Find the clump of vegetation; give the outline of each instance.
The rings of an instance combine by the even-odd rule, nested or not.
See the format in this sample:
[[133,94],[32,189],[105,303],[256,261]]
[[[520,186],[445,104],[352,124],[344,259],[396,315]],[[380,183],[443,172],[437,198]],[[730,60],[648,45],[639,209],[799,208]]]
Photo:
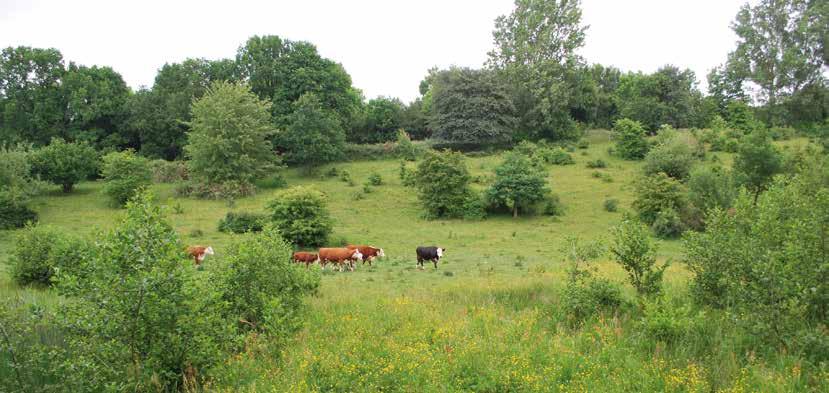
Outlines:
[[0,229],[4,230],[11,229],[22,228],[28,223],[32,223],[37,222],[38,218],[37,213],[28,207],[29,198],[16,189],[5,188],[0,190]]
[[732,175],[726,170],[720,167],[714,167],[700,166],[691,171],[687,184],[689,201],[695,208],[704,213],[716,208],[726,210],[732,206],[733,202],[737,198],[738,189],[734,183]]
[[555,217],[564,215],[565,209],[564,204],[562,203],[558,194],[550,194],[545,198],[545,202],[543,212],[544,215],[551,216]]
[[643,169],[645,174],[649,176],[662,172],[669,176],[678,180],[683,180],[687,178],[693,165],[698,160],[688,143],[675,135],[668,137],[645,155]]
[[65,193],[71,192],[75,184],[87,179],[96,173],[98,169],[98,154],[94,148],[84,143],[67,143],[61,139],[55,137],[49,145],[34,151],[31,156],[33,172],[42,179],[61,186]]
[[504,160],[495,170],[496,180],[487,192],[487,200],[495,209],[506,208],[512,212],[513,217],[517,217],[520,210],[528,209],[543,199],[549,191],[547,184],[545,173],[532,163],[529,157],[516,152],[510,152],[505,155]]
[[56,269],[64,269],[68,271],[74,271],[79,269],[84,251],[86,247],[81,240],[50,226],[39,226],[29,225],[16,237],[15,246],[12,251],[10,261],[12,278],[20,285],[38,284],[46,286],[52,285]]
[[758,130],[742,139],[733,164],[733,172],[738,184],[747,188],[754,196],[755,201],[761,192],[765,190],[770,183],[773,176],[781,171],[783,167],[782,155],[772,143],[767,134]]
[[646,133],[644,128],[638,121],[627,119],[620,119],[615,122],[613,128],[616,145],[615,152],[622,158],[628,160],[639,160],[644,158],[649,149],[649,145],[646,139]]
[[343,170],[339,172],[339,179],[343,182],[351,184],[354,183],[350,174],[347,170]]
[[590,169],[596,169],[605,168],[608,166],[606,162],[604,160],[600,159],[595,159],[597,160],[591,160],[586,163],[586,167]]
[[543,148],[539,150],[537,154],[542,158],[545,163],[556,165],[571,165],[575,163],[573,157],[563,149],[560,147],[553,147],[549,148]]
[[397,130],[397,139],[395,147],[395,151],[398,156],[403,159],[409,161],[415,161],[422,153],[422,149],[420,149],[412,142],[410,137],[408,133],[402,129]]
[[561,250],[568,263],[566,284],[562,292],[562,308],[575,324],[580,324],[587,318],[602,310],[614,310],[623,304],[623,299],[620,287],[606,279],[595,277],[596,268],[590,265],[590,261],[594,260],[604,253],[604,246],[600,241],[584,242],[573,236],[568,236],[565,240]]
[[170,161],[159,159],[150,161],[150,165],[152,172],[153,182],[158,183],[175,183],[185,181],[189,179],[189,173],[187,163],[183,161]]
[[471,177],[465,164],[463,154],[455,152],[446,151],[442,152],[429,152],[418,165],[415,175],[415,186],[418,191],[418,197],[425,210],[425,217],[430,218],[462,218],[465,214],[463,207],[474,195],[469,187]]
[[104,156],[101,174],[105,184],[103,191],[111,200],[117,206],[123,206],[139,192],[142,188],[150,186],[152,182],[152,173],[147,159],[137,155],[131,150],[126,150],[121,152],[113,152]]
[[277,134],[275,145],[285,150],[285,160],[289,163],[313,168],[342,158],[345,145],[345,132],[337,113],[327,108],[316,94],[309,92],[302,95],[294,104],[295,110],[287,118],[288,125],[286,130]]
[[615,212],[618,210],[618,206],[619,202],[618,199],[613,198],[609,198],[604,200],[603,206],[604,210],[610,212]]
[[620,225],[612,229],[612,241],[609,249],[613,258],[628,274],[629,281],[636,290],[638,295],[648,297],[660,294],[662,290],[662,278],[665,270],[668,266],[667,262],[661,266],[656,266],[656,247],[651,240],[646,227],[640,223],[631,219],[625,219]]
[[370,174],[368,178],[368,183],[373,186],[379,186],[383,184],[383,181],[381,175],[375,172],[375,173]]
[[[660,172],[653,176],[644,176],[637,180],[635,184],[635,197],[632,206],[637,213],[640,220],[648,225],[654,225],[661,213],[665,212],[661,217],[660,225],[667,225],[666,220],[671,220],[679,214],[687,212],[687,195],[684,186],[676,180]],[[676,224],[672,220],[671,225]]]
[[287,182],[281,173],[277,172],[266,177],[259,179],[254,182],[255,186],[260,189],[271,189],[282,188],[287,186]]
[[220,232],[242,233],[251,232],[259,232],[263,230],[263,226],[267,220],[267,215],[249,212],[228,212],[224,218],[219,221],[218,228]]
[[267,207],[270,212],[270,218],[275,227],[281,234],[283,238],[291,243],[301,246],[320,246],[325,244],[333,228],[333,224],[326,206],[324,195],[318,191],[307,187],[297,186],[279,192],[273,200],[268,203]]
[[7,229],[22,228],[28,222],[37,221],[37,214],[28,207],[29,199],[41,190],[41,183],[32,177],[30,157],[31,153],[27,148],[21,145],[12,147],[0,146],[0,229]]
[[273,133],[269,103],[262,101],[245,85],[222,82],[215,82],[204,96],[193,103],[192,108],[193,118],[187,144],[184,149],[188,159],[189,173],[191,180],[197,184],[191,188],[197,197],[233,198],[253,192],[255,180],[260,178],[274,168],[278,160],[268,139]]

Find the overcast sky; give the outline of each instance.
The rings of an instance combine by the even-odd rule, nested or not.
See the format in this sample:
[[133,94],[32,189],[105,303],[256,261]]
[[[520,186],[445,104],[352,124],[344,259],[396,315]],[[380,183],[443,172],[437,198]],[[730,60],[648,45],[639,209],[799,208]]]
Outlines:
[[[491,33],[496,16],[511,12],[513,0],[398,0],[208,1],[151,0],[135,1],[99,0],[0,0],[0,47],[15,46],[54,47],[61,51],[65,60],[87,65],[107,65],[119,72],[131,87],[151,86],[157,70],[166,62],[178,62],[189,57],[219,58],[234,57],[238,47],[251,35],[276,35],[293,40],[306,40],[315,44],[322,55],[342,63],[367,98],[383,95],[398,97],[407,102],[418,95],[418,84],[429,68],[453,65],[481,67],[492,44]],[[702,84],[709,69],[723,62],[728,52],[734,48],[735,36],[728,26],[745,0],[583,0],[583,23],[590,25],[582,55],[590,62],[616,66],[624,70],[652,72],[664,64],[673,64],[693,69]]]

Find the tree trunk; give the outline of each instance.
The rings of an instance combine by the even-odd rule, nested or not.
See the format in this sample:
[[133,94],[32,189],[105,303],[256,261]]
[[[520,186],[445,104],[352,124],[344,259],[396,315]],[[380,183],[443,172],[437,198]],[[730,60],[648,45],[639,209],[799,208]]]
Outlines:
[[64,193],[70,193],[73,189],[73,184],[63,184],[62,188]]
[[514,205],[513,212],[513,217],[516,218],[518,217],[518,209],[517,204],[515,207]]

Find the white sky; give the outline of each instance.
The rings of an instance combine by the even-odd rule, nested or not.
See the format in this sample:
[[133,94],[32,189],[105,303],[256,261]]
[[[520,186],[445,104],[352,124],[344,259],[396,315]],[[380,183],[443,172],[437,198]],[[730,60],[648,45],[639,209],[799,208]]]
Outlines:
[[[189,57],[219,58],[234,57],[237,49],[249,36],[271,34],[294,40],[306,40],[315,44],[323,56],[342,63],[353,79],[354,86],[362,90],[368,99],[382,94],[409,101],[418,95],[418,84],[430,67],[455,65],[481,67],[492,44],[491,34],[496,16],[511,12],[513,0],[308,0],[236,1],[154,0],[132,1],[106,0],[0,0],[0,47],[16,46],[53,47],[61,50],[65,60],[87,65],[109,65],[119,72],[131,87],[151,86],[157,70],[166,62],[178,62]],[[728,26],[745,0],[583,0],[583,23],[590,25],[582,53],[589,62],[616,66],[624,70],[651,72],[668,63],[693,69],[702,84],[709,69],[723,62],[736,41]]]

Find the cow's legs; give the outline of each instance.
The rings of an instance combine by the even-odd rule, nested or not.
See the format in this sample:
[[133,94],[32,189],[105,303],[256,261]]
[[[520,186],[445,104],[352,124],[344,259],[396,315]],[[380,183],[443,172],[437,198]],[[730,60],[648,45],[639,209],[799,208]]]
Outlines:
[[437,269],[437,266],[438,260],[433,260],[434,268]]

